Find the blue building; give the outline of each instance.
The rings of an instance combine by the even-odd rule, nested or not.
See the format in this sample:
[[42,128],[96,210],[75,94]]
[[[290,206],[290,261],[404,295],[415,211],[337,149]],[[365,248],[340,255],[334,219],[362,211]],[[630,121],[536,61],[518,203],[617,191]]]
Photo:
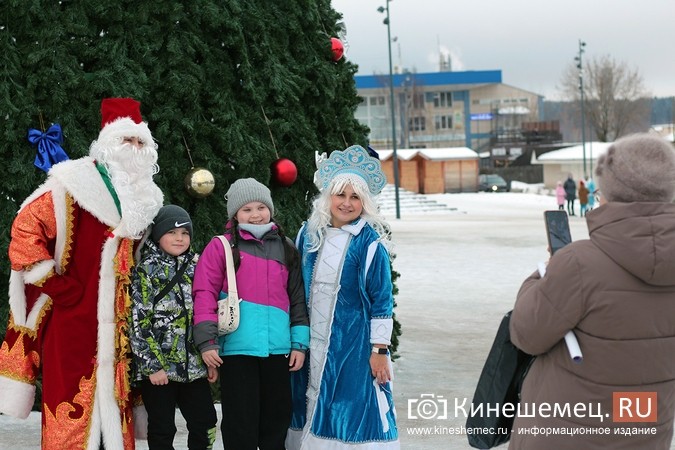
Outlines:
[[[515,140],[525,122],[540,122],[543,110],[543,96],[502,83],[502,70],[446,72],[445,71],[430,73],[400,73],[393,76],[395,118],[397,148],[430,148],[468,147],[479,153],[501,151],[499,142]],[[389,78],[387,74],[381,75],[355,76],[357,91],[362,100],[356,111],[356,119],[370,128],[370,145],[376,149],[392,149],[392,131]],[[513,149],[514,155],[504,155],[507,159],[517,157],[517,149]],[[506,154],[512,149],[504,148]]]

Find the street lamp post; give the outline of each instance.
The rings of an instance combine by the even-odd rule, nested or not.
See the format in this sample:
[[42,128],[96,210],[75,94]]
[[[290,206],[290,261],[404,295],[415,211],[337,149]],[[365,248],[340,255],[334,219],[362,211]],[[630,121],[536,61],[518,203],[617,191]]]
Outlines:
[[393,152],[392,157],[395,192],[396,219],[400,219],[399,186],[399,176],[397,152],[395,114],[394,95],[393,70],[392,62],[391,37],[390,25],[389,4],[391,0],[386,0],[386,7],[379,6],[378,10],[381,14],[386,11],[386,18],[382,21],[387,26],[388,46],[389,68],[389,80],[390,96],[391,112],[392,134],[392,148]]
[[581,105],[581,127],[582,139],[583,161],[583,168],[584,178],[588,177],[587,176],[586,159],[586,151],[585,128],[585,104],[584,99],[583,76],[582,53],[583,55],[586,43],[580,40],[579,41],[578,56],[575,57],[579,71],[579,85]]

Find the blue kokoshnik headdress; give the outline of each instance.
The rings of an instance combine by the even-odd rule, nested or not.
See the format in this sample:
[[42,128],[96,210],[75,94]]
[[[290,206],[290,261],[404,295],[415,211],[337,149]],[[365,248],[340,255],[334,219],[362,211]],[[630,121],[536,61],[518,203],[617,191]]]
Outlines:
[[319,190],[322,191],[329,187],[334,178],[341,175],[355,175],[363,179],[372,195],[378,195],[386,184],[386,177],[382,171],[381,164],[379,160],[370,156],[364,148],[358,145],[353,145],[343,151],[337,150],[332,152],[330,157],[326,157],[326,153],[316,156],[317,171],[315,172],[314,181]]

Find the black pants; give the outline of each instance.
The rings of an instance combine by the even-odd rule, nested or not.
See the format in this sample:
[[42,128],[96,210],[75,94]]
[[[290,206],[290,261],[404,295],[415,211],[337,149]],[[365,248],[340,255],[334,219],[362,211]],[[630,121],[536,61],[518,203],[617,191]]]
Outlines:
[[220,375],[222,418],[221,428],[224,446],[228,450],[284,450],[287,431],[291,420],[291,401],[290,374],[288,366],[288,360],[285,355],[273,355],[269,357],[238,356],[222,356],[223,363],[220,367]]
[[163,449],[173,449],[173,442],[176,431],[175,420],[175,411],[177,405],[185,419],[188,431],[188,446],[189,450],[202,449],[210,449],[215,439],[217,417],[211,394],[208,380],[204,379],[196,380],[190,383],[180,383],[171,381],[166,385],[154,385],[147,379],[142,381],[141,390],[144,405],[148,414],[148,446],[150,450]]
[[567,199],[567,209],[568,215],[575,215],[574,212],[574,204],[576,199]]

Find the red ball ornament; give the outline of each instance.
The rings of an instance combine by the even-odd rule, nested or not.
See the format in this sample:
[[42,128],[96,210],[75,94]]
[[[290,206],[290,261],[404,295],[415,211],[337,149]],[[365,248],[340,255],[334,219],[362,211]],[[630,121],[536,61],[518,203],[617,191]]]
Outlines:
[[273,162],[271,166],[272,179],[279,185],[285,187],[291,186],[297,180],[297,169],[295,164],[290,159],[284,158],[280,158]]
[[336,62],[338,61],[343,57],[344,53],[344,46],[341,40],[337,38],[333,37],[331,39],[331,43],[333,56],[333,60]]

